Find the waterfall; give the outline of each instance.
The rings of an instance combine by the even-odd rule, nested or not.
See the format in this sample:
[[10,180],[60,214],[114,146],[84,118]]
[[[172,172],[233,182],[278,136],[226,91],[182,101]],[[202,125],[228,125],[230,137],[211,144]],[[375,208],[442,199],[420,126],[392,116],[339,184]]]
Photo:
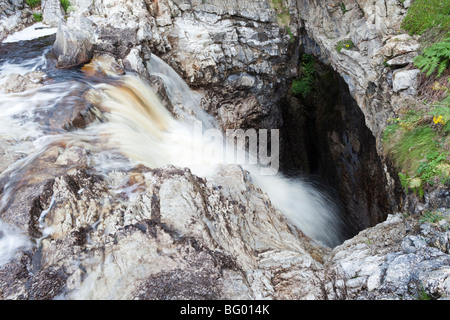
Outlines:
[[[107,120],[93,127],[92,137],[102,135],[106,137],[101,147],[112,150],[116,148],[134,162],[153,168],[169,164],[182,167],[189,167],[194,174],[207,178],[212,175],[220,164],[239,164],[250,173],[254,184],[268,194],[273,205],[282,212],[291,223],[295,225],[308,236],[330,246],[341,244],[339,214],[333,200],[305,181],[286,178],[280,173],[269,175],[261,173],[261,166],[257,164],[249,164],[249,160],[254,158],[255,154],[248,154],[244,148],[235,150],[233,144],[228,144],[224,134],[216,135],[225,139],[216,143],[209,143],[202,133],[213,129],[216,134],[221,132],[218,125],[200,106],[201,95],[191,90],[180,76],[157,56],[153,56],[149,65],[150,74],[160,76],[166,85],[166,90],[173,103],[179,106],[179,110],[183,115],[182,119],[175,119],[164,107],[150,86],[137,76],[133,75],[120,76],[115,84],[99,84],[88,94],[88,100],[102,110]],[[248,159],[243,162],[236,162],[235,159]],[[202,127],[196,133],[196,125]],[[233,157],[224,156],[233,152]]]
[[[342,226],[337,207],[333,200],[326,194],[318,190],[311,183],[297,179],[288,178],[279,173],[275,175],[261,175],[258,166],[245,163],[238,163],[251,173],[254,184],[268,194],[274,206],[282,212],[290,222],[295,225],[307,235],[330,246],[336,246],[342,242],[341,233]],[[160,76],[166,85],[169,96],[172,100],[187,102],[183,107],[192,109],[197,118],[202,121],[206,128],[218,128],[219,126],[207,113],[200,108],[200,95],[192,91],[181,77],[169,66],[157,56],[153,54],[148,67],[150,74]],[[242,149],[237,152],[245,153],[246,151]],[[220,150],[215,150],[217,154],[221,154]]]
[[[0,58],[0,85],[11,72],[23,74],[36,70],[65,74],[56,81],[48,83],[39,88],[16,94],[0,94],[0,138],[11,142],[10,152],[22,155],[2,169],[1,177],[8,179],[2,194],[1,209],[6,207],[10,197],[19,188],[17,184],[40,155],[56,145],[83,147],[90,151],[93,159],[90,165],[99,171],[131,168],[139,164],[152,168],[170,165],[190,168],[193,173],[207,179],[213,175],[221,164],[239,164],[250,173],[253,183],[268,195],[273,205],[285,215],[289,222],[296,226],[308,236],[328,246],[341,244],[339,215],[332,200],[305,181],[288,179],[280,173],[264,174],[257,154],[248,151],[242,146],[231,144],[214,119],[201,108],[202,95],[192,90],[177,73],[154,54],[148,64],[149,73],[162,78],[168,96],[176,110],[176,117],[168,111],[148,83],[136,75],[131,74],[111,76],[103,81],[97,79],[90,81],[88,77],[83,77],[81,71],[56,71],[46,62],[45,55],[49,50],[48,46],[25,59]],[[69,110],[73,107],[71,100],[61,103],[64,98],[85,88],[90,88],[83,97],[94,106],[99,119],[85,128],[69,131],[50,128],[41,120],[46,111],[67,108],[59,111]],[[8,261],[18,252],[33,245],[22,232],[0,220],[0,266]]]

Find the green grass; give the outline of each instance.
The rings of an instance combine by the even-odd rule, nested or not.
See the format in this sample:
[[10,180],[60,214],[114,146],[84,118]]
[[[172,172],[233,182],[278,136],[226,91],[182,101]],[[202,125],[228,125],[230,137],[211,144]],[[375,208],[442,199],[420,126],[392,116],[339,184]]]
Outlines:
[[26,3],[32,8],[34,8],[40,5],[41,4],[41,0],[26,0]]
[[440,150],[438,143],[434,140],[436,139],[436,134],[433,129],[426,125],[421,125],[409,131],[404,132],[401,139],[394,145],[392,152],[393,157],[396,163],[400,165],[406,172],[417,172],[421,163],[427,160],[427,155],[434,154]]
[[61,5],[66,13],[67,13],[68,9],[70,6],[70,1],[68,0],[60,0],[61,4]]
[[34,21],[39,22],[43,20],[42,14],[40,13],[33,13],[33,17]]
[[450,26],[450,0],[415,0],[408,9],[407,15],[406,16],[402,23],[402,27],[412,35],[416,34],[419,35],[430,29],[435,28],[443,30],[449,30]]
[[418,289],[417,298],[419,300],[432,300],[432,298],[426,291],[422,286],[419,291]]
[[444,217],[441,213],[434,211],[436,212],[432,212],[428,210],[426,210],[423,214],[422,212],[422,217],[418,220],[421,222],[436,223],[444,219]]
[[450,178],[450,153],[449,148],[445,146],[449,138],[450,105],[446,104],[435,104],[430,107],[428,112],[418,111],[412,108],[407,111],[404,115],[390,120],[390,124],[386,128],[383,134],[383,145],[387,154],[392,160],[396,168],[400,171],[399,176],[402,186],[407,194],[411,190],[421,198],[423,197],[424,187],[433,185],[437,183],[446,183]]

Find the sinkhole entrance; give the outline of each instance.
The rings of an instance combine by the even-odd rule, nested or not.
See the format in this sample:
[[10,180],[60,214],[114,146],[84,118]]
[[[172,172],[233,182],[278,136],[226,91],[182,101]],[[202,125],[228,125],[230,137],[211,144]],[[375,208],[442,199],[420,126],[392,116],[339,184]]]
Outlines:
[[393,198],[387,190],[388,185],[382,163],[376,151],[376,139],[366,125],[364,115],[351,95],[348,86],[342,77],[330,67],[309,56],[302,54],[302,76],[297,81],[297,87],[289,91],[281,106],[283,115],[281,169],[286,175],[310,177],[337,201],[345,227],[341,235],[347,240],[362,230],[382,222],[393,212],[399,200]]

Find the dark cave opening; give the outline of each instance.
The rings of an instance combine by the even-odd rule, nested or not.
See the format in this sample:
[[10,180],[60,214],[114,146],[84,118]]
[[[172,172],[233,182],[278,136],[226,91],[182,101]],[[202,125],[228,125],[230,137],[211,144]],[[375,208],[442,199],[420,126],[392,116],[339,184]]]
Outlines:
[[363,230],[384,221],[395,209],[398,199],[387,190],[388,184],[382,161],[377,153],[375,137],[366,125],[364,115],[357,103],[351,95],[348,86],[342,77],[329,66],[315,59],[314,70],[314,82],[312,91],[304,96],[294,94],[290,91],[282,102],[283,126],[281,133],[283,147],[280,157],[281,170],[288,176],[296,176],[307,177],[335,199],[339,207],[344,225],[341,235],[347,240]]

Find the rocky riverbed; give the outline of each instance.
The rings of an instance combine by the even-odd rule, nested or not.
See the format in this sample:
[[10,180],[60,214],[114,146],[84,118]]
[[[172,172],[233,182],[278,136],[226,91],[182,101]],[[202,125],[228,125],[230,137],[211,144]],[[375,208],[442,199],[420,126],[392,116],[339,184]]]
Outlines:
[[[57,1],[41,1],[44,26],[57,29],[56,35],[20,45],[40,47],[23,57],[40,67],[13,68],[14,44],[1,43],[0,72],[0,106],[8,111],[2,119],[6,129],[0,129],[1,202],[0,249],[14,253],[6,259],[0,254],[0,299],[210,299],[410,300],[424,298],[447,299],[450,294],[450,270],[449,191],[447,186],[436,187],[419,200],[413,194],[405,198],[393,169],[383,153],[381,141],[384,127],[405,101],[416,101],[418,70],[411,70],[409,64],[419,48],[418,39],[398,31],[411,1],[346,1],[344,15],[339,1],[283,1],[283,8],[289,12],[289,23],[279,23],[273,1],[173,0],[94,1],[72,0],[66,13]],[[282,160],[310,169],[301,151],[310,147],[295,140],[307,139],[295,124],[308,125],[303,112],[314,109],[318,118],[331,109],[333,126],[324,121],[317,126],[321,153],[320,164],[330,163],[328,174],[343,204],[345,237],[331,245],[314,237],[293,220],[249,171],[238,165],[219,165],[212,174],[203,175],[194,169],[170,163],[159,166],[132,163],[123,153],[104,153],[93,147],[91,127],[104,125],[102,105],[88,93],[99,83],[114,83],[114,78],[133,73],[153,89],[174,120],[188,118],[185,99],[172,97],[165,76],[152,74],[151,63],[158,58],[166,62],[198,97],[200,110],[189,113],[208,112],[223,130],[234,128],[248,129],[289,128],[289,135],[281,135],[281,147],[298,149]],[[298,76],[300,55],[313,54],[323,66],[323,75],[330,68],[332,82],[320,103],[304,106],[289,94],[290,83]],[[33,24],[32,9],[24,1],[0,0],[0,41]],[[351,38],[352,48],[336,51],[336,42]],[[426,210],[439,210],[441,220],[420,216]],[[336,203],[325,196],[325,205],[335,208]],[[296,206],[300,215],[307,207]],[[340,91],[327,99],[327,92]]]

